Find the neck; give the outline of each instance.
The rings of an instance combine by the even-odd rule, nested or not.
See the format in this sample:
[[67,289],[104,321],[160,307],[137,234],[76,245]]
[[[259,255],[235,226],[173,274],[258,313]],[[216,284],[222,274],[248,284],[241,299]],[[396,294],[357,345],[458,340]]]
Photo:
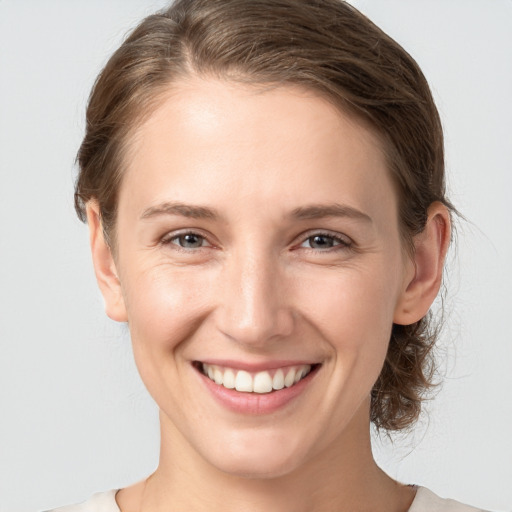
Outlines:
[[[187,443],[165,415],[161,413],[162,440],[159,466],[145,485],[139,485],[131,500],[117,498],[122,512],[156,512],[174,510],[225,512],[244,510],[244,512],[309,512],[318,510],[324,512],[363,511],[406,512],[414,497],[413,489],[399,484],[387,476],[375,463],[372,453],[367,415],[357,414],[348,426],[334,443],[298,468],[282,476],[263,478],[250,478],[226,473],[209,464]],[[141,506],[123,507],[128,501]]]

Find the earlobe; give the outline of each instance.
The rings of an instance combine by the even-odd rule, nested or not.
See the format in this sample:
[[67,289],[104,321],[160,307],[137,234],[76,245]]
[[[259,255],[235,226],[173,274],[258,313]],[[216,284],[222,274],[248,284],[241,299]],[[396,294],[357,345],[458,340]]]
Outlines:
[[119,322],[126,322],[127,318],[125,306],[120,283],[116,266],[111,249],[104,237],[104,233],[100,215],[99,205],[95,200],[91,200],[86,204],[87,219],[89,230],[90,243],[94,268],[97,281],[104,300],[106,314],[112,319]]
[[414,253],[411,257],[411,271],[407,277],[400,297],[395,310],[394,323],[404,325],[415,323],[425,316],[437,295],[440,289],[445,258],[449,245],[451,233],[450,215],[447,207],[439,202],[435,202],[429,207],[427,223],[423,231],[414,238]]

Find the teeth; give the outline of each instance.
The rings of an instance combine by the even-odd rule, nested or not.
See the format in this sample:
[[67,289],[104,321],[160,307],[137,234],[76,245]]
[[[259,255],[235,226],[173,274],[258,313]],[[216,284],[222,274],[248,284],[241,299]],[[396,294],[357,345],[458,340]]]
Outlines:
[[253,383],[251,375],[245,371],[238,371],[235,381],[235,387],[237,391],[248,392],[253,392]]
[[223,373],[219,370],[221,369],[216,368],[215,370],[214,368],[214,380],[216,384],[221,385],[223,384]]
[[284,388],[284,375],[283,370],[279,369],[278,369],[274,376],[272,384],[273,389],[278,390]]
[[241,392],[252,392],[262,394],[292,386],[308,375],[311,370],[311,365],[304,365],[282,369],[277,369],[273,376],[267,371],[262,371],[253,375],[247,371],[221,367],[207,364],[203,364],[202,372],[218,385],[221,385],[229,389],[235,389]]
[[223,386],[229,389],[231,389],[235,388],[235,374],[232,370],[228,369],[224,372],[223,381]]
[[273,380],[268,372],[263,371],[256,374],[254,378],[253,387],[253,391],[257,393],[268,393],[272,391],[273,387]]
[[291,387],[294,383],[295,376],[296,372],[293,368],[288,371],[284,380],[284,385],[287,387]]

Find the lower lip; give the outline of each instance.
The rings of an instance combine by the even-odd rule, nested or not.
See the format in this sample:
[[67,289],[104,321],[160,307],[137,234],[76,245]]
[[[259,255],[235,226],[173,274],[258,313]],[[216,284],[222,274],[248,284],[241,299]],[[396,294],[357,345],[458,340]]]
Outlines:
[[319,367],[318,365],[304,378],[289,388],[285,388],[268,393],[261,394],[257,393],[241,392],[218,385],[198,370],[197,372],[204,384],[213,396],[216,401],[229,410],[242,414],[258,415],[269,414],[277,411],[287,405],[305,391],[318,371]]

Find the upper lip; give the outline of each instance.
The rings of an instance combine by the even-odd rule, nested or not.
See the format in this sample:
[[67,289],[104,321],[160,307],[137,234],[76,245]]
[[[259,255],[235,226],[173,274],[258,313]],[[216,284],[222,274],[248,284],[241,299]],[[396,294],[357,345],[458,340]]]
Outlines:
[[314,365],[319,363],[311,360],[291,360],[287,359],[266,361],[262,362],[252,362],[224,359],[205,359],[196,361],[197,363],[217,366],[240,370],[244,370],[248,372],[256,372],[303,365]]

